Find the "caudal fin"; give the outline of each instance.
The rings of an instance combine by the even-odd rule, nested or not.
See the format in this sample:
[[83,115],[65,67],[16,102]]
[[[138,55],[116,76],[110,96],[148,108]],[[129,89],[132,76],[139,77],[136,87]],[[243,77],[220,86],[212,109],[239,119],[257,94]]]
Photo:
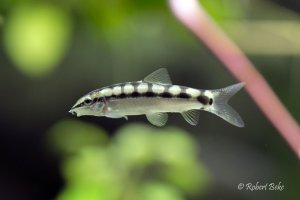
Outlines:
[[214,90],[209,90],[212,92],[213,96],[213,103],[208,110],[210,112],[215,114],[230,123],[236,126],[240,127],[244,127],[244,123],[242,119],[238,113],[229,105],[227,103],[233,95],[237,93],[245,84],[246,83],[239,83],[227,87],[225,88]]

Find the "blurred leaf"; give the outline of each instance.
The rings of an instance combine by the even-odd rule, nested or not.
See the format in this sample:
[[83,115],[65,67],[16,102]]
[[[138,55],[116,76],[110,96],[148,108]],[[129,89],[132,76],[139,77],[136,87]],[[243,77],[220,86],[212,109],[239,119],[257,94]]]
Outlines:
[[64,168],[64,173],[66,177],[68,182],[75,183],[84,183],[82,182],[91,183],[100,183],[100,184],[104,182],[108,183],[112,180],[115,180],[118,175],[114,170],[116,169],[112,166],[113,162],[111,161],[115,158],[111,158],[109,152],[105,148],[93,147],[88,147],[80,151],[81,152],[73,156],[65,163]]
[[220,21],[231,19],[236,19],[243,15],[243,9],[241,9],[241,8],[243,4],[248,3],[237,0],[233,0],[229,1],[225,0],[212,0],[214,1],[208,0],[201,0],[201,3],[203,6],[215,20]]
[[152,134],[153,130],[148,127],[150,126],[140,125],[128,125],[118,131],[116,135],[115,142],[116,147],[118,151],[119,157],[123,160],[124,164],[130,167],[135,166],[139,166],[143,165],[148,164],[153,160],[153,143]]
[[185,192],[192,194],[198,194],[202,192],[205,184],[208,180],[207,173],[198,161],[197,145],[193,139],[184,131],[180,129],[176,128],[169,128],[165,130],[157,133],[156,142],[156,149],[155,147],[156,155],[156,159],[167,165],[163,170],[162,174],[170,183],[174,184]]
[[[65,120],[54,126],[49,132],[52,136],[53,147],[65,153],[74,153],[66,157],[62,169],[67,185],[64,191],[59,195],[59,199],[66,200],[71,199],[89,199],[116,200],[120,199],[137,200],[169,200],[178,200],[183,199],[183,194],[195,195],[199,195],[204,189],[208,179],[204,168],[198,161],[196,144],[188,134],[180,129],[172,128],[157,129],[150,126],[135,124],[128,125],[120,129],[107,145],[96,145],[102,143],[106,138],[102,130],[88,124],[69,120]],[[163,179],[165,183],[155,182]],[[96,138],[96,134],[101,136]]]
[[79,1],[77,6],[79,11],[86,19],[85,21],[91,25],[91,26],[97,30],[106,30],[119,25],[123,23],[122,22],[126,21],[126,17],[129,13],[130,3],[130,1],[125,3],[121,1],[117,0],[103,1],[105,0],[86,0],[84,1]]
[[52,149],[62,154],[74,153],[79,151],[85,147],[95,146],[99,146],[107,142],[106,132],[95,125],[75,120],[63,120],[53,126],[49,131],[49,141]]
[[[84,149],[78,154],[73,156],[65,162],[63,168],[64,176],[67,180],[68,186],[64,192],[59,196],[64,200],[68,199],[73,200],[74,197],[77,197],[74,199],[86,199],[97,200],[101,199],[106,200],[117,199],[120,193],[122,187],[121,183],[122,176],[119,172],[114,164],[113,159],[110,155],[106,148],[93,147]],[[87,194],[87,198],[83,196]]]
[[34,77],[45,75],[55,68],[64,54],[70,38],[71,26],[70,20],[67,14],[62,10],[53,6],[45,4],[29,4],[25,5],[19,5],[14,8],[8,21],[4,29],[4,40],[6,47],[8,53],[20,71],[21,71],[27,75]]
[[191,195],[195,196],[201,194],[206,188],[208,184],[209,179],[208,178],[207,172],[204,167],[199,164],[201,163],[194,162],[190,162],[180,166],[173,166],[168,168],[164,170],[163,174],[164,178],[181,189],[183,191]]
[[112,200],[112,198],[109,198],[106,190],[100,187],[96,184],[88,184],[84,183],[86,184],[72,185],[68,185],[64,190],[59,196],[57,199],[60,200],[101,200]]
[[156,158],[162,162],[166,163],[167,164],[180,165],[180,164],[188,162],[192,160],[193,161],[197,159],[197,155],[196,144],[188,135],[189,134],[180,129],[176,128],[171,128],[163,130],[157,133],[155,142],[156,146],[155,150],[156,152]]
[[141,200],[182,200],[184,199],[179,191],[178,191],[173,187],[167,184],[165,184],[157,182],[150,182],[143,185],[141,191]]

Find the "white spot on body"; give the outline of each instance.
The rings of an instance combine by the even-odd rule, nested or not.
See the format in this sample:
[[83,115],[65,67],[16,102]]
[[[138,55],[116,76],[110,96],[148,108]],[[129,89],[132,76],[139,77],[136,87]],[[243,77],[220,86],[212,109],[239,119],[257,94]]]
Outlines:
[[143,83],[139,85],[138,84],[137,91],[140,93],[146,93],[148,90],[148,84]]
[[211,98],[213,98],[213,96],[212,92],[211,92],[208,90],[207,90],[203,93],[206,97]]
[[191,88],[187,88],[189,89],[186,89],[186,93],[190,95],[194,98],[199,96],[200,95],[200,91],[196,89]]
[[130,84],[126,84],[124,87],[124,93],[126,94],[130,94],[134,92],[134,86]]
[[173,85],[175,86],[171,86],[169,89],[169,92],[173,95],[177,95],[181,93],[181,88],[179,86]]
[[112,89],[108,88],[104,88],[106,89],[101,90],[101,94],[105,96],[111,96],[112,94]]
[[154,84],[153,83],[152,90],[153,92],[159,94],[163,92],[165,88],[163,88],[165,87],[160,85]]
[[122,91],[121,88],[121,86],[115,86],[113,89],[113,94],[116,95],[120,95]]

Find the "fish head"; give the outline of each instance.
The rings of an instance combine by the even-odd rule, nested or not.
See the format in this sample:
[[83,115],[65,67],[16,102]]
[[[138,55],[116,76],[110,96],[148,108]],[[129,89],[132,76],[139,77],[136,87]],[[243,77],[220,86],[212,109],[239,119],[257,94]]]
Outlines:
[[72,114],[78,117],[81,116],[87,115],[94,116],[104,116],[104,112],[103,112],[105,104],[104,103],[101,99],[103,98],[99,97],[96,97],[92,94],[90,93],[86,95],[85,95],[77,100],[77,101],[69,111]]

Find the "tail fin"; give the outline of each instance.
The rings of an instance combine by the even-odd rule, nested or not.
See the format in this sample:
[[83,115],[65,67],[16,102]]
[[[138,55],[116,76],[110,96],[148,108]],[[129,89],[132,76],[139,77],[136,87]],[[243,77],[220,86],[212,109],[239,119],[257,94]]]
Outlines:
[[245,84],[246,83],[239,83],[227,87],[225,88],[215,90],[211,90],[214,100],[212,105],[209,109],[208,111],[215,114],[230,123],[236,126],[240,127],[244,127],[244,123],[242,119],[238,113],[229,105],[227,103],[231,97],[239,91]]

